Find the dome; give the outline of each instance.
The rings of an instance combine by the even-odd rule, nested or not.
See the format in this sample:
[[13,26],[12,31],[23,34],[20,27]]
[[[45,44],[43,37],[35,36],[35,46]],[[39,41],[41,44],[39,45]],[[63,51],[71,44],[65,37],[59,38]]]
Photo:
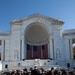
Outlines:
[[34,45],[39,44],[44,44],[48,42],[49,36],[48,30],[46,26],[40,23],[33,23],[29,25],[28,25],[27,29],[26,27],[25,39],[27,43],[34,44]]

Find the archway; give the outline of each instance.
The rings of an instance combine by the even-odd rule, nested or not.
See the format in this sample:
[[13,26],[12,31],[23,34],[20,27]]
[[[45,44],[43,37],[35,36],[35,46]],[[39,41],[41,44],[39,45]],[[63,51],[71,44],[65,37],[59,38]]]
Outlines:
[[28,25],[25,31],[25,40],[26,46],[27,58],[31,59],[32,58],[36,59],[37,58],[45,58],[43,59],[48,58],[48,50],[49,36],[49,31],[47,27],[43,24],[38,22],[33,22],[35,23],[30,23],[32,24]]

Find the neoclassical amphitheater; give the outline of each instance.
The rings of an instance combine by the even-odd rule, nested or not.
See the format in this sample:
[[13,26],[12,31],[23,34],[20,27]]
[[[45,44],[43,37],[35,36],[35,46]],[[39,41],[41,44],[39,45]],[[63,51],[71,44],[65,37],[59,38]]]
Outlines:
[[59,19],[55,18],[53,18],[39,14],[34,14],[29,16],[28,16],[24,18],[17,19],[13,19],[10,23],[10,25],[11,29],[7,31],[0,31],[0,57],[2,65],[2,68],[3,70],[8,69],[15,69],[20,68],[20,69],[25,67],[26,66],[28,67],[36,65],[38,66],[42,66],[46,68],[52,66],[58,66],[72,68],[75,66],[75,29],[63,30],[62,29],[62,28],[64,24],[64,22]]

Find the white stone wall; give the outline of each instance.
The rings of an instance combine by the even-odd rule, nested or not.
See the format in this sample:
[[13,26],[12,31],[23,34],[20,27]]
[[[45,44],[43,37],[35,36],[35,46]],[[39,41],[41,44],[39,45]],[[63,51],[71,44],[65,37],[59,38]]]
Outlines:
[[20,26],[18,26],[14,25],[13,27],[12,25],[11,34],[11,40],[10,38],[11,42],[10,48],[11,52],[9,53],[11,53],[10,57],[10,61],[15,61],[20,60]]
[[60,61],[62,60],[62,53],[61,55],[62,49],[62,42],[63,44],[62,40],[62,36],[60,34],[61,26],[55,25],[53,26],[54,38],[54,50],[55,60]]
[[[74,66],[73,54],[73,50],[72,39],[74,39],[75,37],[74,33],[73,35],[65,35],[64,38],[64,47],[63,45],[64,49],[65,61],[66,66],[68,62],[69,64],[70,62],[70,67],[74,67],[73,64]],[[70,29],[68,33],[72,33],[70,31]],[[72,31],[72,30],[71,29],[71,31]]]
[[6,39],[5,42],[5,61],[9,61],[10,53],[10,43],[9,39]]
[[[9,59],[10,47],[10,35],[0,35],[0,39],[2,43],[1,46],[1,61],[8,61]],[[4,40],[5,42],[5,49],[4,46]],[[5,51],[4,52],[4,50],[5,50]]]

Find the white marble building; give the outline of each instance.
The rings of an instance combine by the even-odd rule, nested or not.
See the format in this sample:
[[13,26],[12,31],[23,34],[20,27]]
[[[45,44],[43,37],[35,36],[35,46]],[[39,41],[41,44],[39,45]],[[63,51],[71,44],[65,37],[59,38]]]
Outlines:
[[12,69],[19,66],[20,67],[29,66],[36,65],[34,64],[39,63],[39,66],[50,65],[55,65],[57,64],[61,66],[72,67],[74,66],[75,52],[74,44],[75,42],[75,29],[66,30],[62,30],[62,26],[64,25],[64,22],[59,19],[49,17],[38,14],[33,14],[33,15],[23,18],[19,19],[15,19],[10,23],[11,29],[10,31],[0,31],[0,55],[2,63],[2,68],[4,69],[8,69],[6,68]]

